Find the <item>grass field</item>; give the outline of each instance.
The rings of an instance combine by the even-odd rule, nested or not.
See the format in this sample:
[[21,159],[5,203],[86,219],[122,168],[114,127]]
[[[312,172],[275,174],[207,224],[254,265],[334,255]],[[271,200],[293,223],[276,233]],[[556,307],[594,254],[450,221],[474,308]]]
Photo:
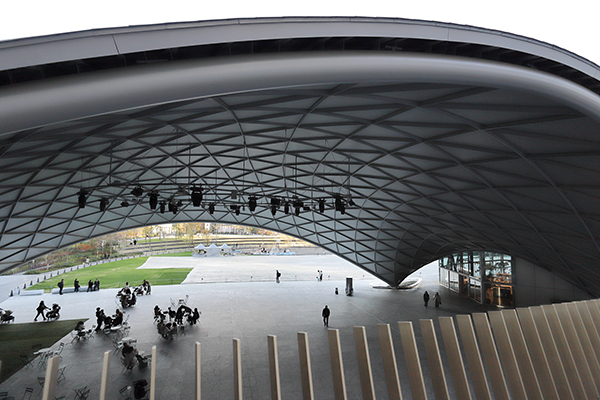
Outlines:
[[[130,259],[117,261],[88,267],[55,276],[28,288],[28,290],[35,290],[42,289],[46,291],[56,288],[58,283],[61,279],[65,279],[65,287],[72,287],[75,278],[77,278],[82,286],[80,290],[86,290],[89,279],[93,281],[97,278],[100,282],[100,288],[119,288],[124,286],[125,282],[129,282],[131,286],[136,286],[141,284],[144,279],[148,281],[153,285],[161,285],[180,284],[186,277],[191,270],[190,268],[182,269],[184,268],[146,269],[140,270],[136,269],[145,263],[148,257],[139,257]],[[177,256],[190,256],[192,252],[184,252],[165,255],[170,257]]]
[[73,330],[79,320],[66,320],[61,321],[15,324],[4,324],[0,325],[0,360],[2,360],[2,369],[0,379],[1,383],[24,366],[21,360],[21,355],[25,355],[31,360],[34,356],[34,349],[46,348],[50,347],[56,342]]

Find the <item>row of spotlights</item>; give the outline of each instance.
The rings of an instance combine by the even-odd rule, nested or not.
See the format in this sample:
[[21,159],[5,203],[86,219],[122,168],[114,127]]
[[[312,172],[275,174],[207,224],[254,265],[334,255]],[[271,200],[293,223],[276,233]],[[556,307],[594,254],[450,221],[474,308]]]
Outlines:
[[[156,210],[158,206],[160,213],[165,213],[167,205],[170,212],[177,213],[179,208],[183,205],[181,199],[177,202],[172,200],[168,202],[158,200],[158,194],[155,190],[148,193],[149,201],[149,206],[151,210]],[[310,207],[306,205],[296,197],[293,201],[283,201],[284,214],[289,215],[293,206],[295,216],[299,215],[301,211],[310,211]],[[335,211],[345,214],[346,206],[354,206],[355,204],[351,198],[346,202],[341,195],[334,195],[334,205]],[[202,188],[194,186],[191,190],[191,200],[194,207],[199,207],[202,205],[203,193]],[[281,198],[273,197],[270,200],[270,210],[274,217],[282,204]],[[86,204],[87,194],[87,190],[81,189],[78,193],[78,202],[79,208],[84,208]],[[250,212],[254,212],[258,204],[256,196],[249,196],[248,207]],[[317,210],[321,213],[325,212],[326,199],[317,199]],[[109,199],[105,197],[100,200],[100,211],[105,211],[109,203]],[[134,196],[139,197],[143,195],[143,190],[139,185],[130,192]],[[231,205],[230,210],[238,215],[240,214],[240,205]],[[215,212],[216,204],[211,202],[208,206],[208,210],[211,215]],[[128,201],[122,201],[121,206],[125,207],[129,206]]]

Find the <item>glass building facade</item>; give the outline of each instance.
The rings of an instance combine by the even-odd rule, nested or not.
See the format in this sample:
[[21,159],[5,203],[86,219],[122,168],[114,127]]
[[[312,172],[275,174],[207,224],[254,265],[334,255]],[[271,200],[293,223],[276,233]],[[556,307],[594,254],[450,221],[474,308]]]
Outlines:
[[469,252],[456,253],[439,259],[439,281],[442,286],[469,297],[475,301],[483,304],[494,305],[500,307],[514,307],[514,282],[513,278],[514,260],[512,256],[499,253],[480,251],[467,251]]

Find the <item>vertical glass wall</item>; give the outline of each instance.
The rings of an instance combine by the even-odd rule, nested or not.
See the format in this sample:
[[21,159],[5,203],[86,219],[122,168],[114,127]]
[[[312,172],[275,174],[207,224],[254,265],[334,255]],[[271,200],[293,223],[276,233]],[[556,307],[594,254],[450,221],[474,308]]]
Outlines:
[[471,298],[479,303],[493,305],[501,307],[514,307],[514,296],[513,275],[514,259],[509,255],[499,253],[470,251],[445,256],[439,260],[440,285]]

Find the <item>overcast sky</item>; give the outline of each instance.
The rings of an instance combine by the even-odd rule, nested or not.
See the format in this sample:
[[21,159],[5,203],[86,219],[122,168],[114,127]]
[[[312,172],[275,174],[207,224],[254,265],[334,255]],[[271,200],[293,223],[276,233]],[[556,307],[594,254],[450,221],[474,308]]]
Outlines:
[[237,18],[296,16],[352,16],[404,18],[456,23],[504,31],[529,37],[558,46],[600,64],[600,49],[592,41],[597,34],[598,28],[596,3],[592,0],[573,0],[569,2],[560,2],[521,0],[506,0],[495,2],[480,0],[431,0],[393,1],[369,0],[355,1],[321,0],[271,1],[249,0],[198,0],[194,1],[170,0],[159,2],[148,0],[107,0],[88,2],[79,0],[27,1],[6,0],[2,3],[0,18],[0,41],[18,38],[101,28],[174,22]]

